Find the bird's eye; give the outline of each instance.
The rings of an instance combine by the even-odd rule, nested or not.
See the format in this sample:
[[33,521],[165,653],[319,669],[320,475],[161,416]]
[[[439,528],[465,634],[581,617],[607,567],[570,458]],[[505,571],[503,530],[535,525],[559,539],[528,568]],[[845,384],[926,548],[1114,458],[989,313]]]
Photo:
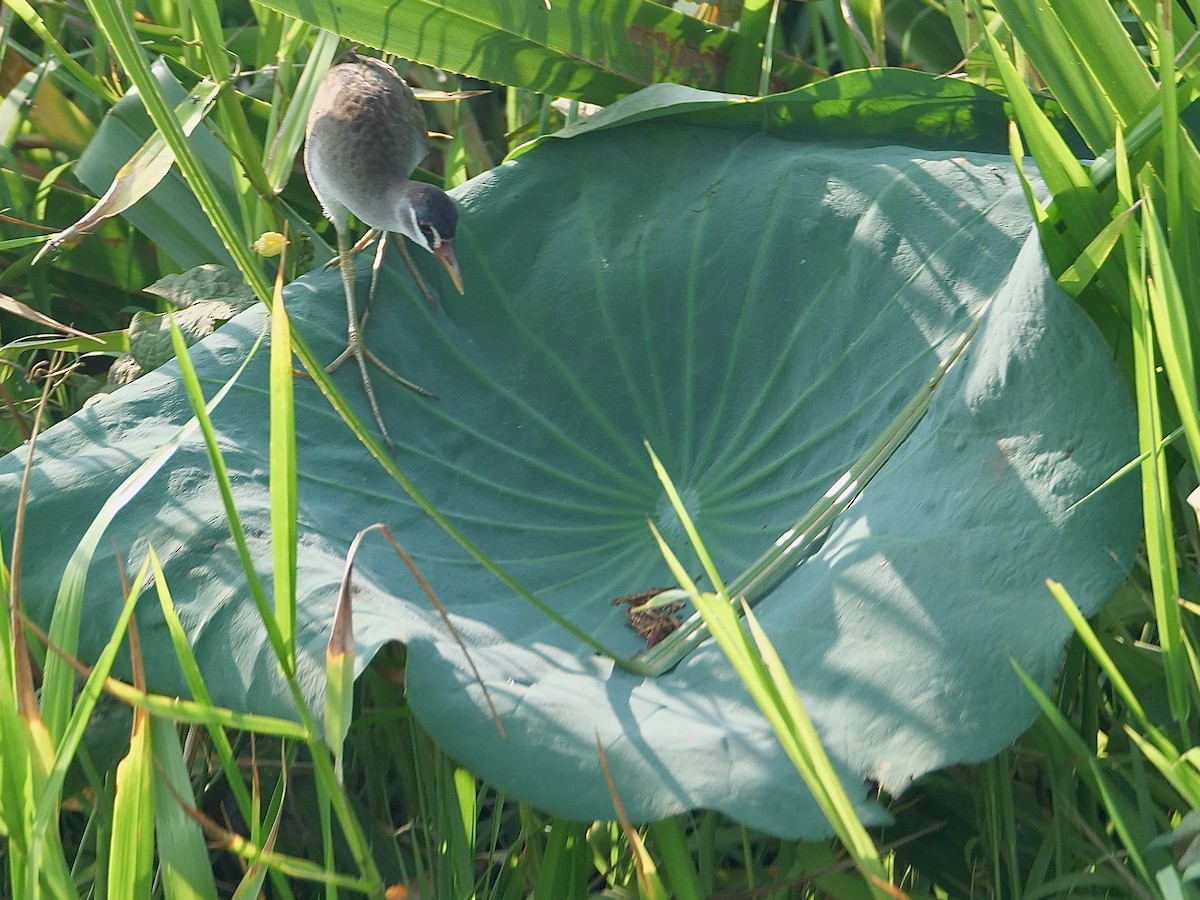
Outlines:
[[420,223],[419,227],[428,244],[431,249],[436,249],[440,246],[441,240],[440,235],[435,228],[427,223]]

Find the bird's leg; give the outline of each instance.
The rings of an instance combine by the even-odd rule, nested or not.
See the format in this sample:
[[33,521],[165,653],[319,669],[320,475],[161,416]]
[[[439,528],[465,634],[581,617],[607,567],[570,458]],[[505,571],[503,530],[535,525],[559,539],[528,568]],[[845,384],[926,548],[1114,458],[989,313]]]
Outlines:
[[332,373],[353,355],[359,369],[365,392],[375,420],[388,446],[394,449],[394,445],[379,409],[367,367],[368,360],[401,385],[423,396],[434,397],[431,393],[401,376],[384,363],[364,345],[362,338],[361,327],[357,314],[355,294],[357,276],[348,233],[338,230],[338,261],[343,284],[347,308],[348,334],[348,346],[326,369]]
[[[368,246],[375,238],[379,236],[379,232],[374,229],[370,229],[351,247],[351,253],[356,255]],[[327,270],[339,264],[340,256],[335,256],[322,267],[322,270]]]
[[371,271],[371,279],[366,308],[360,322],[360,332],[365,331],[366,323],[371,313],[376,293],[379,276],[382,266],[388,236],[386,232],[378,232],[378,241]]
[[[400,235],[396,235],[396,241],[406,265],[417,284],[426,301],[436,313],[438,307],[436,301],[427,285],[412,260],[404,240]],[[381,239],[381,245],[386,238],[386,234]],[[380,251],[380,260],[382,257],[382,251]]]

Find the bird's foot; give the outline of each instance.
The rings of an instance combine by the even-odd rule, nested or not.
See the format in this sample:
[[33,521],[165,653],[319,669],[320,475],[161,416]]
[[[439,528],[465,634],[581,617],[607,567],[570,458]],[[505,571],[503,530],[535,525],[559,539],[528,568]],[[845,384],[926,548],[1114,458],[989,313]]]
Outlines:
[[378,357],[363,344],[358,334],[351,334],[347,347],[335,360],[326,367],[327,372],[332,373],[342,366],[348,359],[354,358],[358,367],[370,408],[377,425],[389,448],[394,450],[394,444],[384,421],[376,399],[367,364],[368,361],[397,383],[419,395],[432,399],[437,399],[434,394],[400,375]]
[[[369,229],[349,251],[351,255],[356,255],[366,248],[375,238],[379,236],[379,232],[374,229]],[[340,261],[336,255],[321,268],[327,270],[338,266]]]
[[352,356],[362,364],[363,359],[368,360],[393,380],[417,394],[432,399],[437,399],[436,395],[400,375],[367,348],[359,340],[348,345],[337,358],[326,367],[327,373],[333,373]]

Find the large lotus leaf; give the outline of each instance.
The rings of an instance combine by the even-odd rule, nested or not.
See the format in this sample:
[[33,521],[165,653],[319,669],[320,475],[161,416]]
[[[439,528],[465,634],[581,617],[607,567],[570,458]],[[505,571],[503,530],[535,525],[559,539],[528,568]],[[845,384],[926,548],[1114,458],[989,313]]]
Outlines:
[[[989,756],[1019,733],[1036,712],[1010,661],[1048,681],[1069,629],[1043,583],[1057,578],[1090,613],[1112,593],[1137,537],[1136,494],[1128,480],[1087,496],[1135,453],[1129,400],[1090,321],[1055,288],[1034,242],[1021,188],[1006,157],[805,142],[799,128],[713,127],[667,115],[545,143],[461,188],[460,254],[468,295],[446,293],[444,275],[422,254],[426,281],[443,287],[440,310],[428,307],[401,266],[385,272],[367,341],[395,367],[439,396],[431,402],[375,377],[401,469],[465,538],[569,621],[622,655],[644,646],[611,598],[671,581],[645,522],[652,518],[682,553],[681,531],[641,444],[645,437],[665,462],[720,569],[729,579],[765,550],[820,498],[931,377],[975,319],[981,323],[968,349],[941,383],[923,420],[811,555],[756,607],[865,818],[880,823],[887,815],[866,799],[868,777],[894,792],[936,766]],[[628,813],[641,821],[696,807],[718,808],[751,825],[784,835],[823,836],[829,826],[716,647],[705,643],[663,677],[632,676],[539,612],[445,532],[365,453],[310,382],[298,381],[300,679],[319,710],[324,646],[347,545],[361,527],[386,521],[449,609],[507,729],[500,736],[464,655],[385,543],[368,540],[355,565],[354,610],[360,666],[387,640],[408,644],[408,696],[418,717],[447,752],[510,793],[577,820],[613,814],[596,756],[599,736]],[[95,655],[117,614],[120,560],[131,571],[153,541],[217,703],[286,716],[290,708],[233,551],[204,448],[193,439],[117,518],[91,567],[81,653]],[[36,619],[46,622],[65,556],[113,489],[190,416],[173,362],[45,435],[32,477],[23,594]],[[257,567],[269,574],[266,354],[259,354],[214,416]],[[287,291],[293,323],[322,358],[334,358],[345,340],[344,306],[335,272],[306,276]],[[264,325],[254,308],[190,351],[208,394],[231,375]],[[151,687],[186,692],[154,603],[138,613]],[[335,378],[369,422],[357,374],[347,365]],[[21,458],[0,463],[9,522]]]

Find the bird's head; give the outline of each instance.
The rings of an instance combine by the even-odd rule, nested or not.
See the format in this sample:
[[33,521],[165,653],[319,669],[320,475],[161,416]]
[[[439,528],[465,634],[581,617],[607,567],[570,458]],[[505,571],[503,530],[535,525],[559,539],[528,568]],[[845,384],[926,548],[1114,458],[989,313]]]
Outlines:
[[454,251],[454,242],[457,224],[457,210],[453,202],[445,192],[434,186],[423,182],[411,182],[407,187],[405,200],[407,208],[402,218],[405,225],[404,234],[413,241],[439,258],[460,294],[464,293],[462,278]]

